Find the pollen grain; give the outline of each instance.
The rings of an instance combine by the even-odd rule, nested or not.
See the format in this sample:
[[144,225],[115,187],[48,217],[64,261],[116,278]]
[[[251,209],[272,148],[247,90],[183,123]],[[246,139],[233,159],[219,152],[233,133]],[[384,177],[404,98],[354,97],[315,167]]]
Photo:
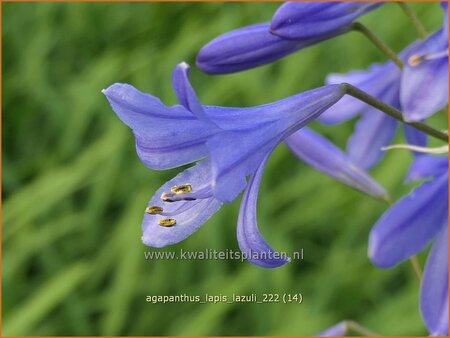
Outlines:
[[167,227],[171,227],[175,225],[176,225],[176,220],[171,218],[167,218],[169,219],[162,219],[158,221],[158,223],[160,226]]

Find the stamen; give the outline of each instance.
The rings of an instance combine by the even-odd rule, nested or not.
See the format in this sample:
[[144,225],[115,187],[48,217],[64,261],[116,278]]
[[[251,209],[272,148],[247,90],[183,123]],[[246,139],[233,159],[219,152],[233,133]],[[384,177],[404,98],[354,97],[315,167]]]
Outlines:
[[176,224],[176,220],[171,218],[166,218],[168,219],[162,219],[158,221],[158,223],[160,226],[167,227],[171,227],[175,225]]
[[176,201],[172,198],[173,196],[173,195],[169,193],[162,193],[160,199],[165,202],[174,202]]
[[425,57],[424,55],[416,54],[414,55],[413,55],[408,59],[408,63],[413,67],[417,66],[422,63],[425,59]]
[[182,184],[184,185],[176,186],[175,186],[171,188],[171,192],[175,194],[181,194],[188,193],[192,191],[192,185],[190,184]]
[[413,151],[421,153],[436,154],[443,154],[448,153],[449,149],[448,145],[446,145],[439,147],[424,147],[406,144],[398,144],[396,145],[392,145],[380,148],[383,152],[384,151],[395,149],[404,149]]
[[153,215],[159,214],[163,212],[163,208],[158,206],[149,206],[151,207],[147,207],[145,210],[146,213]]

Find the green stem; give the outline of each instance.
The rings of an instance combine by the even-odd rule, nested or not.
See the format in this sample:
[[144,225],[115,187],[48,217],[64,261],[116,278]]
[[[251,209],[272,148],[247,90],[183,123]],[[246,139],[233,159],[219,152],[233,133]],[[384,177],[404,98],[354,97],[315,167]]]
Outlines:
[[358,99],[378,109],[384,113],[394,118],[403,123],[413,127],[431,136],[448,143],[449,139],[448,134],[442,131],[436,129],[430,126],[420,122],[408,122],[404,120],[401,112],[395,108],[383,102],[361,90],[347,83],[343,83],[344,91],[345,93]]
[[377,36],[365,26],[358,22],[354,22],[356,23],[351,24],[350,29],[361,33],[365,36],[379,49],[385,54],[401,69],[403,68],[403,62],[399,58],[395,52],[381,39]]
[[362,336],[380,336],[380,335],[370,330],[358,323],[350,320],[345,322],[346,324],[347,330],[351,330],[358,334]]
[[420,266],[420,264],[418,260],[416,255],[415,255],[410,258],[410,262],[420,282],[422,278],[422,270]]
[[408,3],[402,2],[398,2],[398,4],[409,18],[410,19],[420,38],[421,39],[425,39],[428,35],[423,25],[417,16],[415,12]]

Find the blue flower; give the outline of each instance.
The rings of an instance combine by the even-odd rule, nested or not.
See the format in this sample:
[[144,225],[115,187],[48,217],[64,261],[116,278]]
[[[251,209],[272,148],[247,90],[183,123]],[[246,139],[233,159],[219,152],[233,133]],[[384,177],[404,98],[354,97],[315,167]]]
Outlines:
[[384,213],[374,226],[369,236],[369,256],[375,265],[384,268],[389,268],[424,250],[429,243],[433,240],[433,246],[427,260],[421,287],[421,313],[431,335],[448,335],[448,157],[433,157],[426,155],[416,156],[408,176],[408,180],[431,177],[431,180],[424,183],[396,203]]
[[[352,71],[346,74],[330,74],[325,81],[329,84],[347,82],[370,94],[382,101],[402,111],[406,121],[419,121],[435,113],[448,102],[448,44],[446,30],[442,29],[430,35],[425,41],[416,41],[399,54],[405,65],[403,72],[391,61],[381,64],[373,64],[365,71]],[[359,115],[362,115],[355,127],[355,131],[348,141],[347,152],[357,165],[363,168],[369,168],[376,164],[383,156],[381,148],[390,144],[395,134],[398,123],[392,118],[348,95],[319,117],[319,121],[326,124],[332,124],[341,122]],[[426,145],[426,134],[404,124],[405,135],[409,144],[422,146]],[[446,13],[444,21],[444,27],[448,19]]]
[[278,37],[270,33],[270,23],[259,23],[234,30],[226,33],[214,39],[201,48],[197,56],[196,63],[197,67],[206,73],[215,74],[224,74],[237,72],[249,69],[270,63],[299,50],[321,42],[341,34],[347,31],[347,29],[343,29],[325,35],[312,38],[297,40],[290,40]]
[[360,16],[382,5],[384,3],[358,2],[288,2],[280,6],[273,17],[271,23],[271,32],[278,36],[288,39],[304,39],[316,37],[328,34],[347,26]]
[[324,137],[308,128],[304,127],[286,139],[285,143],[294,154],[302,160],[317,170],[322,172],[356,189],[364,192],[370,195],[387,200],[389,199],[387,192],[380,186],[344,152]]
[[232,73],[252,68],[273,62],[291,53],[348,32],[352,21],[364,13],[377,7],[383,3],[341,3],[325,2],[321,3],[305,2],[303,3],[287,3],[282,5],[276,13],[271,23],[261,23],[240,28],[224,34],[212,40],[201,49],[197,56],[196,65],[206,73],[219,74]]
[[[379,161],[383,154],[381,148],[391,143],[397,127],[397,121],[391,117],[364,103],[352,97],[346,96],[319,119],[323,123],[335,123],[343,121],[356,115],[361,115],[361,117],[355,126],[355,131],[349,139],[347,146],[347,151],[351,159],[359,166],[363,168],[370,168]],[[347,82],[398,109],[400,108],[398,97],[400,72],[393,62],[388,62],[382,65],[378,64],[373,65],[366,71],[354,71],[344,75],[333,74],[328,76],[326,81],[329,83],[338,83]]]
[[426,40],[418,42],[408,54],[401,80],[400,98],[405,120],[410,121],[420,121],[428,117],[443,108],[448,102],[448,12],[448,3],[441,3],[444,10],[444,19],[443,28],[429,36]]
[[[348,140],[347,149],[350,158],[359,166],[366,169],[376,164],[384,154],[381,148],[390,144],[395,135],[398,124],[396,120],[359,100],[350,96],[346,96],[318,118],[321,123],[328,124],[339,123],[356,116],[361,116],[355,126],[354,132]],[[401,72],[392,61],[382,64],[373,64],[367,71],[353,71],[346,74],[331,74],[326,78],[326,83],[349,83],[388,104],[400,110],[399,92]],[[426,145],[426,135],[409,126],[404,125],[405,136],[410,144],[422,146]]]
[[[142,224],[144,245],[161,247],[179,242],[193,233],[202,225],[221,207],[222,203],[234,200],[242,190],[246,189],[242,200],[237,229],[239,246],[254,264],[270,268],[285,264],[288,260],[282,257],[271,258],[274,251],[264,240],[258,230],[256,219],[256,205],[259,186],[265,164],[273,149],[284,140],[307,162],[343,182],[375,196],[382,197],[386,195],[385,191],[365,173],[354,166],[339,150],[311,131],[298,131],[341,98],[344,92],[341,85],[325,86],[268,104],[247,108],[207,106],[200,103],[188,79],[189,66],[183,63],[174,68],[173,85],[180,104],[169,108],[152,95],[145,94],[127,84],[114,84],[103,91],[112,107],[120,119],[132,129],[135,136],[138,156],[149,167],[155,169],[173,168],[189,163],[198,162],[159,188],[148,204]],[[312,148],[302,149],[301,142]],[[262,251],[265,255],[258,256]]]

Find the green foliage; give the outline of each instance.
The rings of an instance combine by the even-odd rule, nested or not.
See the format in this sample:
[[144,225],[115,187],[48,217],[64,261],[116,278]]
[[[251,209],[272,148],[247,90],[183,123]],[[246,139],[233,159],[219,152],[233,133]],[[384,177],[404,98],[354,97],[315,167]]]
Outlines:
[[[144,260],[144,251],[227,249],[238,250],[234,233],[239,201],[224,206],[201,230],[179,245],[163,249],[145,248],[141,242],[140,220],[148,199],[161,184],[176,174],[177,170],[154,172],[142,165],[135,154],[132,134],[114,115],[100,90],[115,82],[128,82],[159,97],[167,104],[176,103],[169,78],[174,65],[183,60],[193,65],[197,51],[213,37],[237,27],[270,19],[278,4],[270,3],[5,3],[3,7],[3,264],[3,335],[312,335],[343,319],[357,320],[381,334],[418,335],[426,333],[418,313],[418,283],[408,263],[386,272],[373,267],[366,256],[367,238],[371,226],[387,206],[348,188],[317,172],[294,158],[284,146],[278,148],[269,162],[260,192],[259,221],[263,234],[276,249],[290,253],[303,247],[304,259],[275,270],[265,270],[241,261],[214,261]],[[271,65],[234,75],[210,76],[192,68],[192,81],[202,101],[207,104],[239,106],[250,106],[278,99],[322,84],[329,72],[343,72],[387,59],[358,33],[351,33],[288,57]],[[146,295],[192,294],[249,294],[254,293],[303,293],[303,304],[149,304],[145,300]],[[395,4],[389,4],[362,18],[364,22],[398,51],[415,39],[415,33],[409,21]],[[412,188],[403,186],[402,179],[411,158],[406,152],[392,151],[372,173],[396,198]],[[441,12],[437,5],[415,3],[414,7],[430,31],[441,24]],[[313,126],[343,147],[352,128],[352,122],[333,127]]]

